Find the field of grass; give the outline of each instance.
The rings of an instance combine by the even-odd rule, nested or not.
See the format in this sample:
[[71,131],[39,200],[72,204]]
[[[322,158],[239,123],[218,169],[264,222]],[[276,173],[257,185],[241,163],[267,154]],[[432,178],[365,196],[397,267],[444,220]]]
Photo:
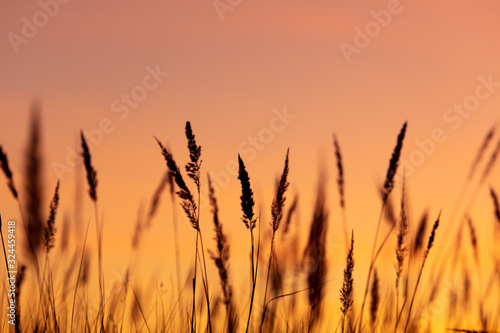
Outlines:
[[[352,230],[346,212],[345,181],[341,137],[333,136],[331,153],[336,162],[336,189],[339,201],[326,200],[325,174],[313,175],[318,181],[312,216],[303,216],[302,228],[298,228],[299,194],[289,193],[289,174],[294,167],[293,147],[283,153],[283,159],[272,200],[266,207],[256,207],[253,179],[242,158],[238,155],[241,219],[237,222],[247,235],[245,239],[232,239],[248,248],[248,265],[238,276],[248,276],[248,281],[235,281],[230,262],[232,245],[224,230],[227,222],[220,219],[220,209],[225,206],[219,202],[210,178],[203,169],[203,150],[189,121],[184,128],[190,162],[180,166],[162,137],[152,141],[165,162],[165,172],[146,209],[139,211],[135,224],[124,222],[123,227],[133,230],[132,249],[128,266],[120,281],[105,280],[103,241],[104,222],[99,204],[99,164],[94,159],[82,131],[80,151],[84,166],[88,199],[93,205],[92,219],[83,222],[81,238],[74,244],[68,244],[68,219],[61,216],[58,208],[60,183],[55,184],[48,216],[44,216],[45,207],[41,207],[41,149],[39,120],[35,114],[32,122],[24,175],[10,169],[7,148],[0,146],[0,161],[6,184],[1,191],[9,191],[19,207],[16,225],[4,219],[1,225],[4,257],[2,267],[3,295],[0,301],[2,321],[1,331],[31,332],[434,332],[437,321],[450,332],[500,332],[500,226],[499,187],[489,182],[500,152],[500,141],[494,127],[487,133],[476,154],[454,206],[415,215],[408,209],[411,198],[407,193],[405,174],[398,169],[411,124],[404,123],[394,134],[394,144],[381,159],[389,161],[380,192],[380,214],[367,222],[376,226],[365,275],[359,280],[357,230]],[[145,239],[160,205],[176,206],[167,222],[175,240],[176,274],[169,285],[155,278],[154,273],[139,269]],[[189,223],[192,228],[194,256],[182,265],[191,267],[188,273],[181,270],[179,223]],[[479,194],[488,192],[491,221],[476,221],[469,210]],[[330,233],[342,234],[343,244],[338,250],[344,259],[341,266],[331,264],[327,242]],[[495,222],[487,227],[495,241],[491,248],[483,247],[476,231],[477,224]],[[380,254],[388,249],[392,252],[391,271],[381,271]],[[337,271],[343,278],[334,291],[328,277],[330,271]],[[456,226],[454,233],[441,231],[443,218]],[[203,186],[208,187],[208,206],[201,205]],[[211,219],[201,219],[200,207],[209,207]],[[149,283],[135,284],[129,277],[141,275]],[[341,211],[342,221],[333,221],[329,211]],[[270,220],[261,219],[263,209],[270,211]],[[438,243],[444,244],[445,251],[435,251]],[[24,179],[25,189],[18,188],[19,179]],[[91,263],[95,263],[97,270],[89,270]]]

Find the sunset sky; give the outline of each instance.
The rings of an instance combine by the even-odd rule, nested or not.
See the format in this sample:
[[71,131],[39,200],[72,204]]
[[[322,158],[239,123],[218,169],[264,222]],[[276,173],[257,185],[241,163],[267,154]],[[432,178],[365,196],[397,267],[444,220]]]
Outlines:
[[[499,120],[500,96],[499,1],[285,1],[281,0],[203,1],[60,1],[3,1],[0,5],[0,98],[1,104],[0,143],[8,155],[16,182],[21,186],[31,104],[38,100],[41,105],[46,201],[46,213],[58,177],[61,181],[61,204],[57,224],[67,215],[76,231],[82,233],[87,221],[94,217],[82,166],[68,164],[80,150],[79,131],[85,131],[98,175],[99,208],[104,220],[104,262],[108,279],[123,272],[130,256],[130,244],[139,207],[147,205],[167,166],[153,135],[166,144],[181,167],[189,160],[183,126],[190,120],[198,143],[202,146],[202,187],[206,193],[207,173],[215,180],[221,218],[231,243],[231,274],[240,286],[248,279],[248,233],[240,219],[239,197],[241,189],[237,176],[229,171],[239,152],[245,160],[255,194],[257,210],[261,209],[263,235],[269,232],[270,207],[275,190],[275,181],[282,171],[286,150],[290,148],[290,185],[287,204],[299,193],[300,221],[305,240],[308,231],[320,169],[326,168],[331,264],[328,277],[337,280],[331,290],[337,294],[344,258],[332,136],[336,133],[343,153],[346,178],[347,219],[356,236],[357,273],[360,290],[364,284],[381,201],[377,190],[383,182],[398,132],[405,121],[409,121],[400,170],[406,171],[412,231],[425,208],[433,221],[442,208],[443,225],[437,236],[436,247],[454,234],[448,220],[472,161],[487,131]],[[175,273],[170,198],[166,192],[143,251],[143,281],[152,273],[167,281]],[[485,255],[492,251],[493,207],[487,190],[490,185],[500,191],[500,172],[497,165],[483,187],[471,211]],[[184,275],[192,262],[195,232],[178,209]],[[17,205],[4,185],[0,187],[0,212],[4,218],[20,219]],[[214,248],[211,215],[202,196],[201,226],[207,248]],[[393,282],[393,240],[382,259],[387,280]],[[82,202],[82,216],[78,227],[74,217],[75,202]],[[397,181],[393,199],[399,201],[401,183]]]

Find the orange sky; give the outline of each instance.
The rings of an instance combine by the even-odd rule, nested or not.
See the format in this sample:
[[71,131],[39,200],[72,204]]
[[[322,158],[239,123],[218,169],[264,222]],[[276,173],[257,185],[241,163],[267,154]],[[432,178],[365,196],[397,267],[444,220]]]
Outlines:
[[[228,162],[236,158],[239,147],[247,150],[247,167],[266,228],[276,178],[282,170],[286,149],[290,147],[290,203],[293,193],[300,193],[301,224],[309,226],[319,166],[323,162],[328,171],[328,195],[332,249],[336,249],[342,240],[331,140],[333,131],[338,135],[345,162],[348,220],[358,239],[358,274],[364,281],[380,203],[376,188],[382,183],[391,153],[403,121],[410,123],[402,156],[407,160],[419,157],[417,140],[429,139],[436,128],[446,137],[407,179],[414,222],[428,206],[433,220],[442,207],[444,220],[450,212],[475,153],[486,132],[499,118],[500,84],[484,86],[484,79],[500,83],[499,2],[415,1],[243,1],[220,17],[210,1],[72,1],[49,8],[55,12],[28,38],[25,25],[47,17],[38,1],[5,1],[1,2],[0,81],[1,118],[0,143],[8,153],[16,179],[20,183],[31,99],[41,100],[47,203],[57,179],[61,178],[61,208],[58,222],[64,213],[73,214],[75,175],[86,189],[82,171],[71,168],[57,176],[53,163],[65,163],[68,148],[75,148],[80,128],[90,133],[104,121],[108,130],[91,150],[99,181],[99,204],[105,219],[105,262],[109,270],[122,271],[129,256],[130,241],[139,203],[147,204],[166,166],[152,135],[167,143],[181,166],[188,158],[183,130],[186,121],[191,121],[198,142],[202,147],[203,171],[221,175]],[[149,267],[160,267],[163,278],[174,272],[169,199],[166,195],[145,249]],[[239,181],[234,175],[219,193],[221,219],[231,241],[248,238],[239,213]],[[479,237],[485,240],[484,252],[491,250],[492,206],[485,187],[471,213],[480,226]],[[485,96],[466,118],[446,111],[455,105],[472,101],[478,90]],[[0,192],[0,210],[3,216],[19,218],[15,204],[4,185]],[[232,266],[247,269],[247,243],[234,242]],[[266,131],[283,110],[295,116],[267,142]],[[119,99],[134,92],[148,94],[133,107],[127,107]],[[209,210],[201,214],[208,247],[213,247]],[[340,279],[343,253],[335,253],[330,277]],[[355,44],[356,34],[374,26],[368,45]],[[194,231],[181,219],[180,234],[190,244],[194,243]],[[252,136],[260,136],[266,141],[254,154],[248,152]],[[394,10],[384,27],[377,23],[373,14]],[[93,218],[93,210],[85,193],[83,219]],[[342,42],[358,48],[347,60],[341,48]],[[168,75],[155,80],[144,78],[157,68]],[[488,181],[500,191],[498,167]],[[242,272],[233,274],[242,281],[248,277]],[[182,252],[191,259],[190,246]],[[146,81],[151,90],[142,89]],[[389,268],[393,260],[388,253]]]

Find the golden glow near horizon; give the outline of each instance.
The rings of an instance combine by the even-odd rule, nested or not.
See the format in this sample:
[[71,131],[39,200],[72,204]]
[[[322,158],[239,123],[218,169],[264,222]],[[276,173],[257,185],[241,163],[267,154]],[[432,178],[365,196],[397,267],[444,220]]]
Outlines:
[[[167,168],[154,136],[167,146],[183,172],[189,157],[183,128],[188,120],[202,149],[200,223],[206,249],[215,249],[212,217],[208,199],[207,173],[212,179],[219,204],[219,216],[231,246],[230,277],[243,314],[248,308],[249,258],[249,236],[241,218],[237,155],[245,161],[256,200],[255,208],[261,222],[262,247],[267,256],[270,233],[270,209],[286,152],[290,148],[290,181],[285,210],[298,195],[296,255],[301,256],[309,233],[318,182],[325,183],[328,218],[327,253],[328,265],[324,327],[336,326],[340,313],[339,294],[345,262],[342,215],[336,181],[337,171],[332,142],[333,132],[338,137],[344,160],[347,223],[355,232],[355,310],[360,309],[381,202],[379,193],[401,125],[409,122],[392,200],[398,217],[402,174],[406,176],[409,211],[409,238],[414,238],[421,215],[428,210],[430,225],[442,209],[442,221],[418,290],[430,290],[439,265],[450,262],[460,219],[450,220],[468,212],[477,231],[482,275],[473,275],[475,264],[466,227],[462,235],[463,251],[460,270],[472,274],[471,297],[482,297],[499,250],[494,248],[494,216],[489,187],[500,191],[500,174],[498,164],[484,181],[480,176],[498,141],[498,129],[470,185],[465,185],[468,172],[485,135],[499,119],[500,89],[499,2],[466,3],[396,0],[363,2],[218,0],[201,2],[151,1],[146,3],[52,0],[1,3],[0,82],[1,111],[0,144],[8,156],[23,205],[25,156],[29,132],[30,104],[37,99],[41,105],[44,201],[41,206],[46,217],[56,181],[61,181],[55,252],[59,249],[63,221],[68,220],[71,251],[79,248],[89,220],[90,274],[97,272],[94,207],[88,197],[79,139],[82,130],[88,141],[98,179],[99,216],[103,224],[103,260],[105,276],[110,286],[120,282],[135,254],[130,247],[138,214],[146,212],[154,192]],[[142,242],[139,267],[131,280],[144,287],[143,297],[154,303],[146,288],[161,280],[166,291],[176,290],[176,267],[171,199],[167,186],[156,215]],[[425,303],[419,314],[438,331],[446,326],[451,293],[460,293],[460,278],[445,277],[433,303],[417,297],[415,307]],[[178,220],[182,284],[188,281],[193,263],[196,234],[177,203],[175,211]],[[382,301],[390,302],[394,292],[394,234],[377,259]],[[0,181],[0,211],[4,220],[21,221],[17,203],[12,197],[2,175]],[[212,289],[218,292],[218,275],[212,261],[206,258]],[[478,316],[463,312],[465,328],[480,329]],[[276,246],[291,246],[289,240],[278,235]],[[379,240],[391,227],[383,220]],[[307,297],[300,294],[301,306],[306,306]],[[259,289],[257,311],[262,307]],[[308,277],[301,274],[301,288]],[[194,193],[195,185],[185,180]],[[459,200],[464,185],[466,194]],[[73,253],[64,254],[69,261]]]

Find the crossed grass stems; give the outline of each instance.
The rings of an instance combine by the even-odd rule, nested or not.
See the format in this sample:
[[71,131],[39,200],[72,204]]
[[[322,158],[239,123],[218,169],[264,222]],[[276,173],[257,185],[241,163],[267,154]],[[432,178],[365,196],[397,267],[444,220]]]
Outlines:
[[[160,197],[166,186],[170,186],[174,206],[174,193],[196,234],[194,266],[192,281],[192,305],[190,313],[180,316],[188,321],[190,332],[219,331],[212,320],[217,302],[211,301],[205,254],[207,252],[217,268],[225,313],[223,331],[229,332],[258,330],[262,332],[273,328],[275,324],[275,303],[282,298],[292,298],[299,293],[308,293],[310,309],[307,324],[297,329],[311,331],[316,329],[320,320],[324,301],[327,267],[325,246],[328,227],[328,215],[325,201],[324,174],[320,179],[309,237],[300,266],[307,267],[307,288],[283,292],[279,283],[279,262],[275,244],[276,236],[284,216],[289,170],[289,150],[287,150],[282,175],[277,181],[276,193],[271,206],[271,237],[263,290],[262,310],[258,327],[252,324],[252,311],[257,289],[261,242],[260,238],[261,218],[254,211],[255,201],[248,174],[243,159],[238,155],[238,176],[241,186],[241,199],[242,221],[250,235],[250,264],[251,284],[247,317],[241,321],[234,301],[229,271],[229,244],[219,217],[219,209],[211,179],[207,176],[210,203],[215,233],[216,251],[205,250],[200,224],[201,178],[201,147],[197,144],[190,122],[186,122],[185,133],[188,143],[189,161],[185,166],[185,171],[196,187],[196,199],[185,180],[170,151],[155,137],[167,165],[167,171],[153,197],[147,216],[138,219],[132,245],[134,249],[138,249],[142,234],[149,228],[158,208]],[[441,212],[434,223],[425,248],[423,244],[427,215],[422,219],[413,243],[408,241],[408,215],[404,175],[399,219],[390,216],[391,226],[379,244],[378,239],[384,214],[389,216],[392,209],[389,198],[394,186],[407,127],[405,122],[397,138],[381,192],[382,203],[374,239],[367,279],[359,315],[356,319],[352,308],[354,299],[354,231],[351,231],[350,243],[346,212],[344,170],[340,145],[334,134],[333,143],[337,169],[337,183],[339,195],[346,256],[343,283],[340,293],[341,313],[337,328],[344,332],[360,332],[368,330],[363,319],[365,305],[370,292],[370,329],[375,332],[380,325],[380,305],[379,280],[376,269],[376,260],[394,230],[398,229],[396,246],[395,283],[396,300],[394,330],[416,331],[412,310],[424,267],[437,235]],[[18,203],[31,264],[35,269],[39,294],[38,311],[29,314],[31,320],[24,330],[65,330],[57,308],[49,254],[55,243],[55,222],[59,199],[59,180],[57,184],[46,223],[42,223],[40,201],[41,186],[39,140],[39,121],[35,112],[32,124],[26,171],[27,218],[24,213],[5,152],[0,146],[0,162],[9,190]],[[102,246],[103,224],[99,219],[97,195],[97,173],[92,164],[90,150],[81,132],[81,146],[90,198],[94,204],[96,234],[98,253],[99,308],[96,317],[91,321],[86,313],[85,324],[75,322],[75,309],[79,285],[88,283],[89,259],[86,243],[90,224],[89,220],[81,247],[78,274],[73,295],[70,325],[71,330],[82,324],[90,331],[122,331],[124,327],[125,307],[118,311],[119,303],[114,297],[107,304],[103,270]],[[142,326],[135,322],[136,329],[152,331],[138,295],[127,279],[135,267],[132,259],[119,293],[126,301],[128,289],[133,294],[133,308],[143,320]],[[494,136],[493,127],[487,134],[474,161],[453,212],[455,214]],[[402,305],[399,304],[401,280],[408,286],[410,262],[404,276],[406,257],[409,261],[424,249],[411,298],[405,291]],[[466,207],[466,214],[489,175],[500,152],[500,140],[492,154]],[[177,222],[174,209],[173,223],[176,242],[177,300],[174,306],[179,307],[182,300]],[[476,261],[479,269],[478,242],[471,216],[466,216],[459,225],[460,231],[466,220]],[[206,326],[202,325],[202,315],[197,309],[198,272],[200,273],[206,308]],[[500,226],[500,211],[496,191],[491,186],[490,195],[494,205],[494,214]],[[287,233],[297,204],[296,198],[289,208],[283,233]],[[21,265],[16,287],[18,301],[20,297],[21,286],[27,265]],[[21,308],[17,302],[15,332],[21,332]],[[483,297],[480,304],[483,333],[487,328]],[[172,330],[173,318],[171,313],[168,324],[164,319],[160,331]],[[121,312],[121,321],[113,319],[115,312]],[[273,285],[273,294],[268,298],[269,282]],[[6,264],[7,260],[2,231],[2,241]],[[453,331],[475,331],[457,328]],[[254,233],[259,225],[257,238]],[[240,327],[240,322],[247,324]]]

